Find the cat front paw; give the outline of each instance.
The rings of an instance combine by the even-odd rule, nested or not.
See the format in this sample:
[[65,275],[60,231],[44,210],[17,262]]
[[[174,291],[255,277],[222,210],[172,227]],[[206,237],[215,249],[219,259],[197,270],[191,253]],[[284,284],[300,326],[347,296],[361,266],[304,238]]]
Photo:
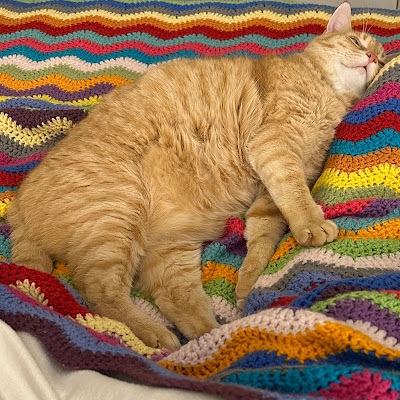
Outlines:
[[336,224],[330,220],[326,220],[321,218],[307,220],[305,223],[298,226],[291,227],[292,233],[297,242],[303,246],[321,246],[325,244],[333,241],[337,238],[339,230]]

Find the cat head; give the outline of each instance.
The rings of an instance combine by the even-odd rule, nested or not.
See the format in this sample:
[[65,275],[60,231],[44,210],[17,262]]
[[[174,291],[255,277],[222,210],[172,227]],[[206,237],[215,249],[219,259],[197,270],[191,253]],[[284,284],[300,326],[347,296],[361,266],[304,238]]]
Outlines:
[[349,3],[345,2],[338,7],[330,19],[325,32],[310,43],[304,52],[314,58],[315,62],[322,66],[336,89],[339,93],[351,92],[359,96],[362,94],[385,63],[386,57],[383,46],[373,37],[369,33],[354,31],[351,27],[351,9]]

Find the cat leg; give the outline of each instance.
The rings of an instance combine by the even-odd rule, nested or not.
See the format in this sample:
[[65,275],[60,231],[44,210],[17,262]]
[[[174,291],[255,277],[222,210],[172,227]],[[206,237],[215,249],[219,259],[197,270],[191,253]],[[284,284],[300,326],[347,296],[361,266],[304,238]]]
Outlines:
[[283,122],[266,124],[263,128],[267,133],[260,132],[249,147],[249,158],[253,167],[265,185],[273,200],[287,221],[294,237],[299,244],[306,246],[319,246],[337,239],[338,229],[335,223],[325,219],[321,207],[317,205],[311,195],[306,179],[302,158],[300,134],[294,133],[294,127],[288,126]]
[[103,244],[91,248],[85,256],[86,262],[79,262],[79,266],[74,268],[73,279],[80,292],[90,305],[99,313],[109,318],[123,322],[131,329],[133,333],[147,345],[151,347],[161,347],[173,350],[181,347],[178,338],[163,325],[153,320],[144,312],[134,305],[130,296],[132,281],[135,269],[140,260],[139,256],[129,262],[126,255],[138,253],[128,248],[118,248],[120,244],[104,238]]
[[243,263],[239,270],[238,281],[236,288],[236,293],[238,307],[242,308],[245,298],[248,294],[275,251],[277,244],[282,237],[287,227],[285,219],[268,194],[264,193],[256,199],[246,214],[246,224],[245,237],[247,240],[247,254]]
[[23,218],[19,212],[16,199],[15,199],[7,217],[8,222],[12,226],[11,235],[12,250],[11,261],[16,264],[26,266],[26,267],[48,273],[52,272],[53,263],[51,258],[46,252],[37,242],[34,237],[30,237],[29,233],[25,226]]
[[213,312],[210,298],[205,292],[202,286],[200,265],[201,261],[201,247],[179,243],[168,249],[154,251],[145,258],[140,275],[141,285],[150,292],[161,312],[176,325],[179,330],[189,339],[195,338],[219,326]]

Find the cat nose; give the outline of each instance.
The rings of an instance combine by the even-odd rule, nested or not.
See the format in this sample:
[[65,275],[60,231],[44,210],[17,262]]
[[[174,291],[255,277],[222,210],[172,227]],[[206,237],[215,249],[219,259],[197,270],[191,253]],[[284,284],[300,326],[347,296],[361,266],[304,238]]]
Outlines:
[[374,62],[374,63],[378,63],[378,58],[375,53],[371,51],[366,53],[369,59],[368,62],[368,64]]

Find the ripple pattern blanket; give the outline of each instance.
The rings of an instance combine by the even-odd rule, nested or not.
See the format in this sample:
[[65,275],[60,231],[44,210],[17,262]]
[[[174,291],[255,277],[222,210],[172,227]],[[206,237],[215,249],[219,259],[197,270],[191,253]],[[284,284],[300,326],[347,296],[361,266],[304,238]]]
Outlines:
[[[229,399],[367,399],[392,400],[400,397],[400,57],[391,61],[374,81],[364,99],[359,102],[339,126],[323,172],[312,191],[315,199],[340,228],[339,239],[321,248],[303,248],[287,233],[246,301],[243,315],[236,308],[234,292],[238,271],[247,251],[243,237],[244,223],[237,215],[229,219],[224,237],[204,247],[202,277],[205,290],[210,295],[221,327],[183,345],[180,350],[172,352],[147,347],[124,325],[91,312],[74,288],[66,265],[56,264],[52,276],[10,263],[9,229],[4,220],[14,194],[23,178],[67,132],[70,127],[82,119],[101,96],[116,86],[133,81],[156,63],[180,57],[248,55],[255,58],[271,53],[284,54],[302,50],[315,35],[322,33],[333,9],[329,7],[258,1],[222,0],[218,2],[195,1],[61,0],[15,0],[0,3],[0,219],[0,317],[15,329],[28,331],[39,338],[57,361],[69,368],[123,373],[138,381],[152,385],[184,388],[218,394]],[[399,51],[400,14],[391,10],[354,10],[353,27],[360,31],[367,22],[369,32],[383,43],[387,52]],[[154,318],[175,329],[156,308],[152,300],[133,290],[131,299]]]

